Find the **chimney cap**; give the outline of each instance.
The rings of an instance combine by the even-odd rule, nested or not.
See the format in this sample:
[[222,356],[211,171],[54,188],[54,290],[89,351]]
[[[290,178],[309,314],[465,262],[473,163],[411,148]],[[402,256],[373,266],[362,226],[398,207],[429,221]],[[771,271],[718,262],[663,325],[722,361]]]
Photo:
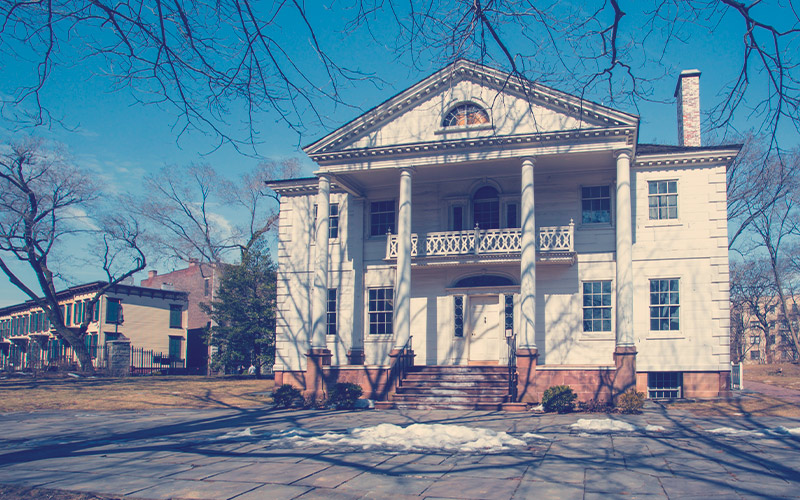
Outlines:
[[674,93],[674,97],[678,97],[678,95],[683,78],[695,76],[700,76],[702,72],[698,69],[689,69],[687,70],[683,70],[680,74],[676,86]]

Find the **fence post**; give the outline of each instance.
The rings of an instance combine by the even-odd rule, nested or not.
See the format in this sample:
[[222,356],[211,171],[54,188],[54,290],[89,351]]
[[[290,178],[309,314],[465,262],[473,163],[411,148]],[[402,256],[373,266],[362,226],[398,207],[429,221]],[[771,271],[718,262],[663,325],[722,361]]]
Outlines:
[[107,365],[109,376],[122,377],[129,375],[131,364],[131,345],[129,340],[116,340],[107,343],[108,351]]

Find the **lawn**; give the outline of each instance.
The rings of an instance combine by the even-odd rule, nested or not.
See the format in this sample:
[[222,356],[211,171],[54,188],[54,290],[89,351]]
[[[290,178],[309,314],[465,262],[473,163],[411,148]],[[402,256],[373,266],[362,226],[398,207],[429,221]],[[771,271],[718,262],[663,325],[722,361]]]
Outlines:
[[66,376],[38,377],[16,375],[11,377],[0,378],[0,412],[51,410],[129,410],[171,408],[239,408],[259,406],[272,402],[269,395],[273,387],[273,380],[249,378],[183,376],[146,376],[121,378],[87,377],[75,378]]
[[704,416],[721,416],[748,417],[767,416],[800,418],[800,406],[794,403],[785,401],[772,397],[747,391],[748,387],[748,380],[796,390],[800,390],[800,366],[788,363],[767,365],[744,365],[744,392],[732,391],[730,398],[723,398],[707,401],[681,401],[665,403],[670,408],[686,410]]

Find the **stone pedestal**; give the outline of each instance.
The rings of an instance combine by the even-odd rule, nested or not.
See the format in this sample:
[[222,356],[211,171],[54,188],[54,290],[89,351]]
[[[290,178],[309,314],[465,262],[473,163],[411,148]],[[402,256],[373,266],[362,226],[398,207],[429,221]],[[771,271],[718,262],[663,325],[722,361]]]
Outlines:
[[516,352],[517,384],[517,402],[526,403],[532,403],[538,401],[534,390],[535,384],[535,375],[538,357],[538,348],[519,348]]
[[363,365],[365,362],[365,355],[363,349],[352,349],[347,352],[348,365]]
[[123,377],[130,374],[131,360],[131,346],[130,341],[126,340],[107,341],[108,351],[107,370],[109,375],[115,377]]
[[629,389],[636,387],[636,348],[633,346],[617,346],[614,353],[614,358],[616,369],[613,385],[613,397],[615,398]]
[[305,374],[305,395],[315,401],[324,398],[326,391],[324,372],[324,366],[330,366],[331,362],[331,352],[327,349],[311,348],[307,354],[307,368]]

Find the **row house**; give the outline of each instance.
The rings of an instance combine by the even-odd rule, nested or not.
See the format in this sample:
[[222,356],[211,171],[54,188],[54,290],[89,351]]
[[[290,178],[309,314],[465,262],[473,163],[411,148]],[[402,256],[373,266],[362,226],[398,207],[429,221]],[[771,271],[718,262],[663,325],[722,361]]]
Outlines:
[[[171,360],[182,361],[186,359],[187,319],[187,293],[173,290],[159,290],[122,284],[115,285],[100,296],[93,309],[88,308],[90,301],[106,283],[98,281],[72,287],[56,293],[62,316],[67,327],[77,328],[88,314],[91,318],[85,339],[86,345],[95,357],[106,342],[116,340],[129,340],[136,347],[168,354]],[[43,310],[32,301],[0,308],[0,356],[6,357],[5,364],[11,362],[12,353],[19,357],[42,352],[54,357],[63,357],[69,345],[56,334]]]
[[474,385],[499,377],[508,379],[498,404],[536,402],[548,386],[569,383],[583,399],[608,399],[633,386],[653,397],[711,397],[727,389],[730,370],[726,171],[741,147],[700,145],[699,70],[682,72],[677,86],[679,146],[638,143],[639,118],[469,61],[459,60],[303,149],[319,167],[312,178],[268,182],[280,196],[276,380],[318,393],[337,380],[359,383],[372,398],[412,401],[410,385],[434,403],[485,401],[434,383],[483,372]]

